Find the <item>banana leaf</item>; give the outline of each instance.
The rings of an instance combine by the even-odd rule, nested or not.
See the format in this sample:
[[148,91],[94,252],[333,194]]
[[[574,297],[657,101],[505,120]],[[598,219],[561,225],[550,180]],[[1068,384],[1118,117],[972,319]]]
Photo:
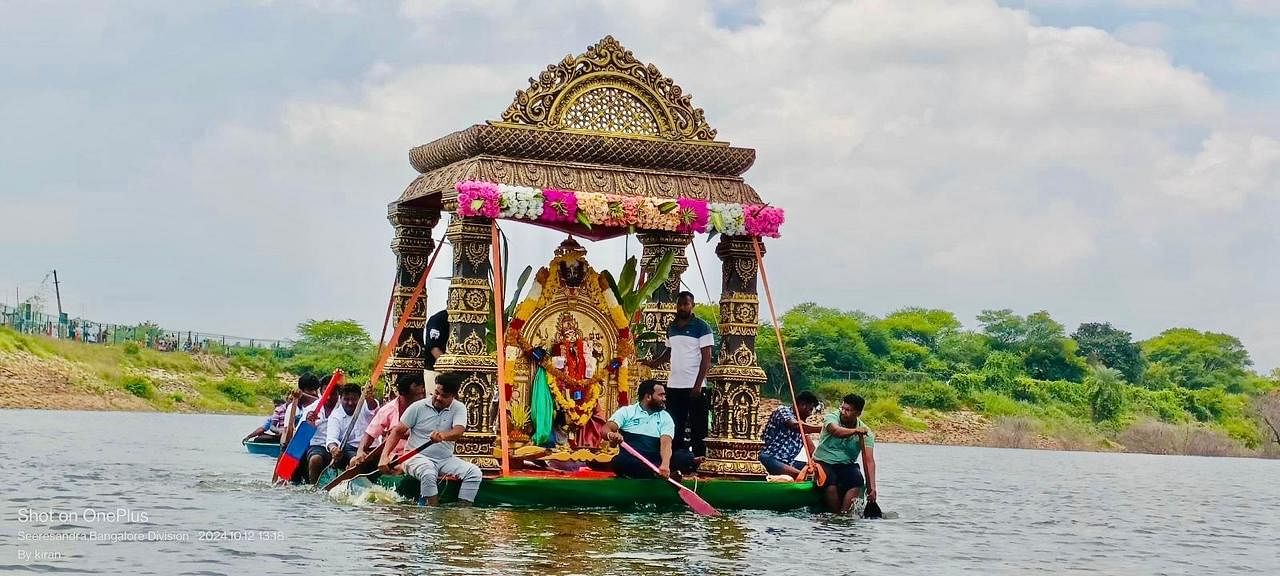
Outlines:
[[514,294],[512,298],[507,304],[504,311],[508,324],[513,317],[516,309],[520,301],[520,297],[527,282],[532,273],[533,269],[531,265],[525,268],[518,280]]
[[627,296],[630,301],[623,309],[632,315],[645,302],[649,300],[653,294],[669,278],[675,259],[675,252],[667,252],[658,265],[653,275],[652,274],[640,289]]
[[623,301],[622,293],[618,284],[615,280],[613,276],[608,270],[601,271],[599,275],[605,279],[619,304],[621,305]]
[[637,276],[638,260],[635,256],[630,256],[625,263],[620,276],[618,280],[620,285],[628,287],[628,292],[633,290]]

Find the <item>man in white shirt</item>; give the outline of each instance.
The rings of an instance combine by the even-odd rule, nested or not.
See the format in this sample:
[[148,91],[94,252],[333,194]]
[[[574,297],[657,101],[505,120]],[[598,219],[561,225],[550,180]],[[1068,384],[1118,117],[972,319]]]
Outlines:
[[[431,441],[431,445],[404,463],[404,472],[420,480],[420,504],[435,506],[439,503],[437,482],[440,476],[453,476],[462,480],[458,498],[463,505],[470,505],[474,500],[481,484],[482,474],[477,466],[454,456],[454,443],[464,435],[467,424],[467,406],[456,399],[463,377],[457,373],[442,373],[437,377],[435,392],[427,398],[413,403],[400,417],[400,421],[391,431],[385,443],[392,446],[407,436],[409,440],[407,449],[411,451]],[[378,467],[385,474],[396,473],[391,467],[391,451],[383,451]]]
[[[305,466],[299,466],[294,481],[304,481],[314,484],[325,467],[330,463],[331,459],[327,446],[328,419],[337,406],[339,396],[331,393],[322,409],[318,399],[303,408],[300,414],[310,423],[314,426],[316,431],[303,455],[302,462]],[[328,376],[321,380],[324,386],[328,386]]]
[[[358,384],[351,383],[344,386],[339,390],[340,398],[340,406],[328,417],[326,425],[326,445],[331,463],[338,469],[345,468],[350,459],[356,452],[364,430],[374,415],[378,406],[371,389],[363,392]],[[352,428],[353,418],[356,422]],[[365,402],[360,401],[363,395]]]
[[[695,457],[705,457],[705,442],[708,426],[708,408],[702,393],[706,375],[711,365],[711,350],[715,341],[709,324],[693,315],[694,297],[691,292],[684,291],[678,294],[675,319],[667,330],[667,347],[663,352],[645,363],[652,368],[670,360],[670,372],[665,386],[667,398],[666,408],[674,422],[675,432],[673,443],[675,450],[692,448]],[[690,430],[686,442],[686,427]]]

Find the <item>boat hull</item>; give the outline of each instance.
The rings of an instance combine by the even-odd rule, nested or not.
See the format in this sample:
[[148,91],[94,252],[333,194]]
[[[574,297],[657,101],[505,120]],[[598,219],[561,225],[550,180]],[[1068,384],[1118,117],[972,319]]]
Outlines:
[[279,442],[259,442],[251,441],[242,443],[250,454],[264,455],[278,458],[281,452],[281,448]]
[[[665,481],[646,479],[626,479],[602,475],[581,476],[568,474],[542,474],[534,473],[484,479],[475,500],[476,506],[506,506],[522,508],[605,508],[626,509],[645,508],[678,509],[685,506],[673,487]],[[722,510],[764,510],[785,511],[819,506],[820,502],[811,482],[766,482],[762,480],[707,479],[698,481],[687,480],[682,483],[696,492],[711,505]],[[418,479],[406,475],[384,476],[378,477],[378,483],[410,500],[420,495]],[[440,494],[441,501],[445,503],[456,501],[460,484],[451,480],[443,483]]]

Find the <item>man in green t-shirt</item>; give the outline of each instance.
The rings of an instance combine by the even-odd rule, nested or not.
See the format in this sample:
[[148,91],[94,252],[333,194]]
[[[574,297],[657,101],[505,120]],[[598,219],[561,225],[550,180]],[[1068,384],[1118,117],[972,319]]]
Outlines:
[[862,455],[866,468],[866,482],[868,502],[876,499],[875,466],[873,451],[874,433],[859,419],[866,401],[856,394],[849,394],[844,397],[838,413],[832,413],[825,417],[819,443],[814,451],[813,457],[826,476],[815,483],[815,488],[822,490],[826,506],[833,512],[848,513],[862,492],[864,481],[856,460]]

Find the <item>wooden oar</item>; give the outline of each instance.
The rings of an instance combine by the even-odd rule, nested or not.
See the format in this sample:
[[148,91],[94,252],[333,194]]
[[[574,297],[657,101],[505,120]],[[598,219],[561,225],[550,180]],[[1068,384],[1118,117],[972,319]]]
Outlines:
[[[359,474],[359,467],[355,466],[347,469],[337,476],[322,488],[326,491],[330,490],[342,482],[353,478]],[[380,444],[371,451],[367,453],[364,461],[368,462],[371,458],[375,464],[380,459],[383,448],[385,444]]]
[[[287,413],[287,423],[286,428],[280,439],[280,455],[284,453],[294,433],[295,422],[301,398],[301,396],[294,399]],[[279,480],[276,467],[273,466],[271,482],[274,484]],[[277,467],[281,457],[277,456]]]
[[[359,478],[365,478],[372,479],[382,474],[380,470],[376,469],[370,472],[362,473],[358,473],[358,468],[352,468],[345,471],[330,482],[323,489],[330,490],[342,482]],[[390,464],[390,468],[396,468],[434,443],[430,439],[427,442],[412,450],[403,454],[395,459]]]
[[[278,481],[289,481],[298,467],[305,452],[317,430],[315,425],[306,419],[313,413],[304,414],[304,419],[298,426],[296,431],[278,460],[272,476]],[[328,399],[336,388],[344,382],[344,374],[341,369],[334,371],[329,384],[317,402],[317,411],[323,411]]]
[[[690,489],[669,477],[665,479],[672,485],[677,488],[677,492],[681,499],[689,506],[691,510],[700,515],[709,516],[716,516],[720,514],[716,509]],[[637,459],[641,461],[657,475],[661,476],[659,469],[651,462],[632,447],[625,442],[621,442],[621,446]]]

